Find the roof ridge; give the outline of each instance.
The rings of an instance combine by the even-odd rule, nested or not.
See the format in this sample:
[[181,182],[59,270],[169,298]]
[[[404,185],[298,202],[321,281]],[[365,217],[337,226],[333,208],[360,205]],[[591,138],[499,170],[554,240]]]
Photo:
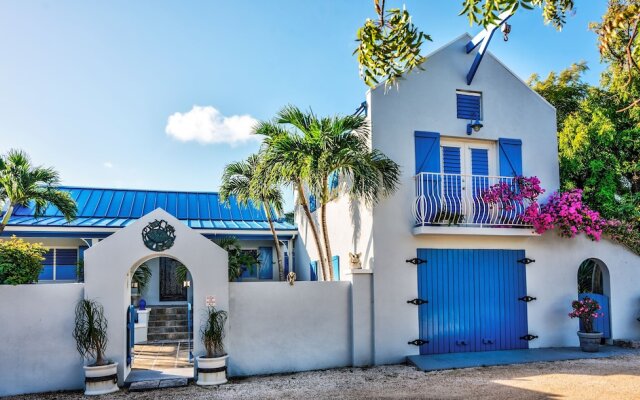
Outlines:
[[94,190],[124,191],[135,192],[160,192],[165,193],[204,194],[219,195],[219,192],[215,191],[187,191],[179,190],[157,189],[146,189],[124,188],[95,187],[82,186],[72,185],[58,185],[57,188],[62,189]]

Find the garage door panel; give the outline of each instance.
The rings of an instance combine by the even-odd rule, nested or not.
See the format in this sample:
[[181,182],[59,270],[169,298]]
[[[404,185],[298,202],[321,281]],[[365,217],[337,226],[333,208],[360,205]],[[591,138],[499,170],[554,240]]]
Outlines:
[[527,334],[526,302],[516,300],[526,294],[525,267],[516,261],[524,257],[524,250],[420,249],[417,257],[427,260],[427,264],[421,264],[418,268],[418,286],[420,297],[430,302],[419,308],[420,330],[421,338],[430,341],[421,347],[421,354],[433,354],[454,352],[485,351],[521,348],[527,348],[529,343],[518,338]]

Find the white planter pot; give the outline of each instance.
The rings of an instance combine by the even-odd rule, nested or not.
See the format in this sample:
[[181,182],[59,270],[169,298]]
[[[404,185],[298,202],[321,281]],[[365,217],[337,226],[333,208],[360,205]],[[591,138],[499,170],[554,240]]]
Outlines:
[[197,357],[196,372],[197,370],[197,385],[219,385],[227,382],[226,375],[226,360],[228,355],[215,358]]
[[117,383],[117,370],[118,362],[100,366],[84,366],[85,378],[85,395],[101,395],[115,392],[119,390]]

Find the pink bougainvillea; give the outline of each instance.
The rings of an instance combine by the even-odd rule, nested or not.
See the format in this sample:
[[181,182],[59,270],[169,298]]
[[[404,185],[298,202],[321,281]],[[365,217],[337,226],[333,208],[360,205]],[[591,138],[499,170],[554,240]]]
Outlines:
[[584,233],[589,238],[597,241],[601,238],[603,229],[610,223],[600,217],[599,213],[590,209],[582,200],[582,190],[576,189],[566,192],[554,192],[545,203],[541,205],[536,200],[545,191],[540,186],[540,180],[536,177],[529,177],[517,176],[510,182],[501,182],[490,187],[481,194],[483,200],[489,204],[499,206],[506,211],[511,211],[517,209],[524,210],[519,216],[523,222],[532,225],[537,233],[541,234],[549,230],[557,228],[561,236],[568,237],[573,237],[580,233]]
[[541,188],[539,179],[535,176],[531,177],[517,176],[510,182],[501,182],[491,186],[481,194],[482,199],[489,204],[496,205],[501,205],[504,210],[511,211],[517,208],[517,204],[523,206],[526,199],[530,202],[535,202],[540,194],[544,193],[544,189]]
[[592,210],[582,202],[582,190],[575,189],[568,192],[556,192],[551,195],[545,204],[541,206],[537,203],[531,204],[525,211],[522,216],[524,222],[532,224],[537,233],[542,233],[551,229],[557,228],[561,236],[568,237],[573,237],[580,233],[584,233],[589,238],[597,241],[601,239],[603,229],[606,225],[607,221],[601,217],[599,213]]

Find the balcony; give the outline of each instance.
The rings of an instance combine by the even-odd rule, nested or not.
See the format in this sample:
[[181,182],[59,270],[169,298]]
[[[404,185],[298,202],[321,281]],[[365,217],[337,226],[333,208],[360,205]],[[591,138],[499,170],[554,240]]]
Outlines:
[[536,236],[531,227],[519,218],[528,204],[506,204],[500,203],[494,204],[486,202],[482,197],[482,193],[494,185],[500,183],[506,183],[510,186],[515,187],[514,177],[436,173],[421,173],[415,176],[415,196],[412,206],[412,211],[415,221],[414,234],[435,234],[509,236]]

